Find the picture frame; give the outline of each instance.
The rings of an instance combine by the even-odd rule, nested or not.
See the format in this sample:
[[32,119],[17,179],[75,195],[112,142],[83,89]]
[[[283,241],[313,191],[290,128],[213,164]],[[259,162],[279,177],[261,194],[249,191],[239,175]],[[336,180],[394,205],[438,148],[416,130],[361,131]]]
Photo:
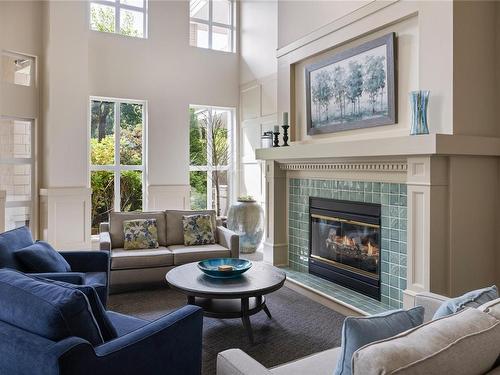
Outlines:
[[397,74],[396,37],[395,33],[390,33],[383,36],[336,54],[324,60],[309,65],[305,67],[307,135],[323,134],[379,126],[391,125],[397,123]]

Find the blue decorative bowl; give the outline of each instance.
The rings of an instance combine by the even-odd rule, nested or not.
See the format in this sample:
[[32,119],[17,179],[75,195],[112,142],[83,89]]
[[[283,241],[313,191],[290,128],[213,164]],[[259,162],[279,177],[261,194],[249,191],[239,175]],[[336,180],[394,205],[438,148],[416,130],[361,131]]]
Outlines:
[[[251,268],[252,262],[244,259],[228,258],[217,258],[205,260],[198,262],[198,268],[208,276],[215,278],[233,278],[239,276]],[[220,270],[219,267],[221,266],[230,266],[233,268],[229,270]]]

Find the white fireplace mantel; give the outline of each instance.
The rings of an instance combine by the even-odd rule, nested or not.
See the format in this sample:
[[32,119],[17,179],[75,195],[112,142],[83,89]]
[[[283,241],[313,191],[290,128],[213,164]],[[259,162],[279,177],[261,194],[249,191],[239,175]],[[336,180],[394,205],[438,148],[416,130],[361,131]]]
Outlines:
[[[498,157],[500,153],[500,139],[494,138],[430,134],[423,136],[412,136],[365,140],[335,141],[327,143],[297,144],[287,147],[256,150],[256,158],[266,161],[266,226],[267,232],[264,249],[264,260],[277,265],[286,265],[288,261],[288,193],[289,179],[294,177],[362,181],[379,181],[403,183],[407,184],[407,221],[407,288],[404,292],[403,300],[405,306],[411,306],[416,292],[431,291],[447,295],[456,295],[464,291],[494,283],[497,245],[489,234],[496,232],[496,210],[483,202],[487,197],[494,194],[498,186]],[[470,250],[472,246],[464,212],[480,221],[478,228],[488,243]],[[469,197],[475,199],[475,204],[466,204]]]
[[346,140],[340,139],[322,143],[295,143],[291,146],[287,147],[256,149],[256,158],[263,160],[275,160],[279,162],[306,160],[314,160],[318,161],[336,158],[374,158],[388,156],[394,157],[401,156],[434,155],[461,155],[500,156],[500,138],[438,134],[378,138],[350,139]]

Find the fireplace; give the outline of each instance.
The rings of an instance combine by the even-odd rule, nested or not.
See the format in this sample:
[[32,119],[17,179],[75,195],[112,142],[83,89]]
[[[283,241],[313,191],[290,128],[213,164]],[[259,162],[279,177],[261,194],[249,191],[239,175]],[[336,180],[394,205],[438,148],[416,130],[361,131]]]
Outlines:
[[309,257],[309,272],[374,298],[380,301],[380,286],[381,206],[377,204],[340,200],[310,197],[309,202],[310,226]]

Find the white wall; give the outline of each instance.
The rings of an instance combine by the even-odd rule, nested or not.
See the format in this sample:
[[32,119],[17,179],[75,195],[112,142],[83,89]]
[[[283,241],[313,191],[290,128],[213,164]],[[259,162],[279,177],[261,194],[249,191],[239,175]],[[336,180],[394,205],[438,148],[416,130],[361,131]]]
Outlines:
[[[481,1],[470,2],[464,1],[447,2],[431,1],[383,1],[353,2],[331,1],[321,2],[285,1],[278,4],[278,58],[278,108],[280,112],[287,109],[295,112],[295,141],[322,142],[338,138],[353,139],[364,137],[386,137],[409,134],[410,120],[407,95],[410,90],[427,89],[431,91],[429,110],[429,124],[431,133],[489,136],[499,136],[500,126],[497,121],[500,96],[498,48],[500,31],[498,27],[500,3]],[[388,126],[309,137],[306,133],[304,67],[309,64],[387,32],[395,32],[397,36],[398,74],[398,123],[394,126]]]
[[315,30],[360,8],[373,0],[330,1],[322,1],[313,0],[309,1],[278,1],[278,22],[279,26],[278,43],[278,47],[281,48],[305,36]]
[[[42,2],[0,1],[0,48],[39,56],[38,69],[42,90],[41,95],[14,87],[7,90],[0,83],[0,114],[36,118],[41,128],[41,144],[39,158],[42,164],[40,181],[43,197],[41,217],[43,237],[73,247],[89,245],[88,221],[90,212],[88,128],[89,96],[104,96],[148,100],[148,171],[147,182],[152,194],[156,210],[159,202],[165,202],[164,193],[174,191],[182,195],[177,201],[186,202],[189,180],[188,108],[190,104],[211,105],[237,108],[239,103],[239,55],[189,47],[189,1],[149,1],[149,39],[139,39],[90,31],[88,24],[88,1],[74,1],[52,1]],[[72,231],[65,230],[66,223],[71,223]],[[54,217],[60,218],[54,225]],[[81,229],[75,233],[74,226]],[[72,233],[70,238],[63,233]]]
[[[40,58],[43,53],[42,42],[42,2],[36,1],[0,1],[0,51],[14,52],[30,56],[39,64]],[[39,128],[41,124],[39,116],[40,110],[40,81],[39,72],[35,72],[35,81],[32,86],[28,87],[0,81],[0,116],[34,119],[34,131],[39,133]],[[31,213],[30,224],[34,236],[38,237],[38,210],[36,196],[33,201],[33,209]],[[4,192],[0,191],[1,200],[0,209],[0,224],[5,222],[4,212],[5,200]],[[2,77],[4,68],[0,59],[0,77]],[[33,147],[34,152],[40,149],[36,143]],[[33,186],[36,190],[37,185],[35,176]]]
[[263,163],[255,159],[255,150],[260,147],[260,136],[265,131],[272,130],[277,123],[277,60],[276,56],[278,27],[277,22],[277,14],[278,4],[277,0],[265,1],[243,0],[240,4],[240,46],[241,50],[240,67],[240,139],[239,166],[240,194],[245,195],[251,195],[263,204],[265,200]]
[[[291,128],[295,141],[316,142],[325,142],[340,138],[345,139],[352,139],[409,135],[410,123],[410,115],[407,96],[410,90],[427,89],[431,91],[429,114],[430,132],[435,133],[453,134],[453,4],[449,2],[426,2],[404,1],[396,2],[374,1],[351,12],[346,8],[344,12],[331,13],[331,22],[279,49],[278,54],[278,111],[290,110],[292,114],[292,123]],[[306,131],[304,69],[306,65],[347,48],[352,47],[389,32],[395,32],[397,37],[398,73],[398,124],[309,137]],[[293,17],[286,23],[286,16],[290,13],[288,8],[281,9],[281,4],[278,9],[280,20],[278,34],[290,35],[289,25]],[[317,8],[311,7],[303,21],[312,27],[312,23],[321,7]]]
[[278,30],[277,22],[278,10],[278,0],[263,1],[243,0],[240,3],[240,49],[241,53],[240,66],[240,83],[243,84],[269,76],[276,73],[277,69],[277,61],[276,57]]
[[189,158],[189,141],[188,134],[189,118],[188,109],[190,104],[211,105],[237,108],[238,104],[238,54],[219,52],[189,46],[189,2],[181,1],[151,1],[149,5],[149,39],[138,39],[90,31],[88,46],[89,95],[148,100],[148,171],[148,181],[150,185],[170,185],[189,184],[188,174]]
[[43,180],[46,187],[81,187],[88,185],[88,96],[102,96],[148,100],[148,184],[153,185],[188,184],[189,147],[188,142],[189,104],[202,104],[234,107],[238,106],[238,56],[234,54],[200,49],[189,46],[189,3],[182,1],[149,1],[149,39],[132,38],[88,30],[87,16],[88,6],[86,2],[50,2],[49,7],[49,29],[46,44],[47,62],[46,79],[47,97],[45,101],[46,125],[45,156],[48,161]]

